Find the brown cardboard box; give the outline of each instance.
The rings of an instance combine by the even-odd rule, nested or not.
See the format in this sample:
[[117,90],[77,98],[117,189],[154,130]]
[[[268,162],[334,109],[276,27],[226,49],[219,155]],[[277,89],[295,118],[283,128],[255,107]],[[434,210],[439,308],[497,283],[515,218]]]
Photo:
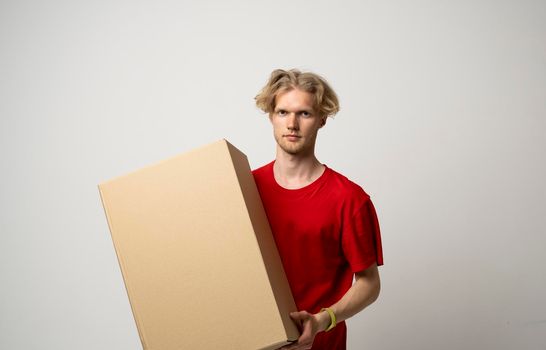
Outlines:
[[298,331],[288,314],[296,309],[255,183],[246,156],[224,139],[209,145],[101,184],[99,189],[133,313],[144,349],[158,350],[183,349],[248,350],[261,349],[274,349],[298,338]]

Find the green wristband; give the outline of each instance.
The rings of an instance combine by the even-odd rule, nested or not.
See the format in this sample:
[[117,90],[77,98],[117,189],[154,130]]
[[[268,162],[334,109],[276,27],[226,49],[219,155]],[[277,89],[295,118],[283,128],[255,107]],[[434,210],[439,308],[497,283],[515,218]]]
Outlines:
[[330,323],[330,324],[325,331],[326,332],[330,331],[332,329],[336,326],[336,317],[333,311],[329,308],[322,308],[320,312],[325,311],[329,314],[331,322]]

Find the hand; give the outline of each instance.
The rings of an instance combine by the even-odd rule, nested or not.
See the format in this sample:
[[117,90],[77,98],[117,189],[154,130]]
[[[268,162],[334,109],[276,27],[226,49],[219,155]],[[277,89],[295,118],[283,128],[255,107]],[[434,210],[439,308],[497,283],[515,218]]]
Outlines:
[[306,311],[299,311],[290,313],[290,317],[295,321],[299,329],[300,329],[301,335],[297,341],[289,345],[284,346],[279,350],[296,350],[311,349],[316,334],[328,327],[321,324],[322,319],[319,318],[318,314],[311,314]]

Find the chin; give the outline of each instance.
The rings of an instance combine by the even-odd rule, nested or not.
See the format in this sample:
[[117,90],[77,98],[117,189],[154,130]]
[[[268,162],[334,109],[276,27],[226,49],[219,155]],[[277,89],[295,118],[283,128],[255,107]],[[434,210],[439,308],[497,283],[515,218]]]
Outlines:
[[304,148],[300,146],[291,147],[285,146],[287,145],[280,144],[281,149],[287,153],[292,155],[296,155],[301,154],[304,149]]
[[289,142],[285,140],[281,137],[279,137],[276,141],[278,142],[277,143],[283,151],[289,154],[294,155],[298,155],[304,153],[305,149],[306,149],[305,145],[301,139],[299,142]]

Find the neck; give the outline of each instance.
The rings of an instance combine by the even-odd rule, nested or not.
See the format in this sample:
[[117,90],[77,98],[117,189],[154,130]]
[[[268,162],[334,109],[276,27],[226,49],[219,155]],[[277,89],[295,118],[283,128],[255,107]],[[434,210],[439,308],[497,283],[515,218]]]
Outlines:
[[286,153],[278,147],[274,167],[273,169],[275,178],[282,187],[293,189],[304,187],[319,178],[322,174],[325,168],[318,160],[314,154],[314,152],[307,154],[297,154],[297,155]]

